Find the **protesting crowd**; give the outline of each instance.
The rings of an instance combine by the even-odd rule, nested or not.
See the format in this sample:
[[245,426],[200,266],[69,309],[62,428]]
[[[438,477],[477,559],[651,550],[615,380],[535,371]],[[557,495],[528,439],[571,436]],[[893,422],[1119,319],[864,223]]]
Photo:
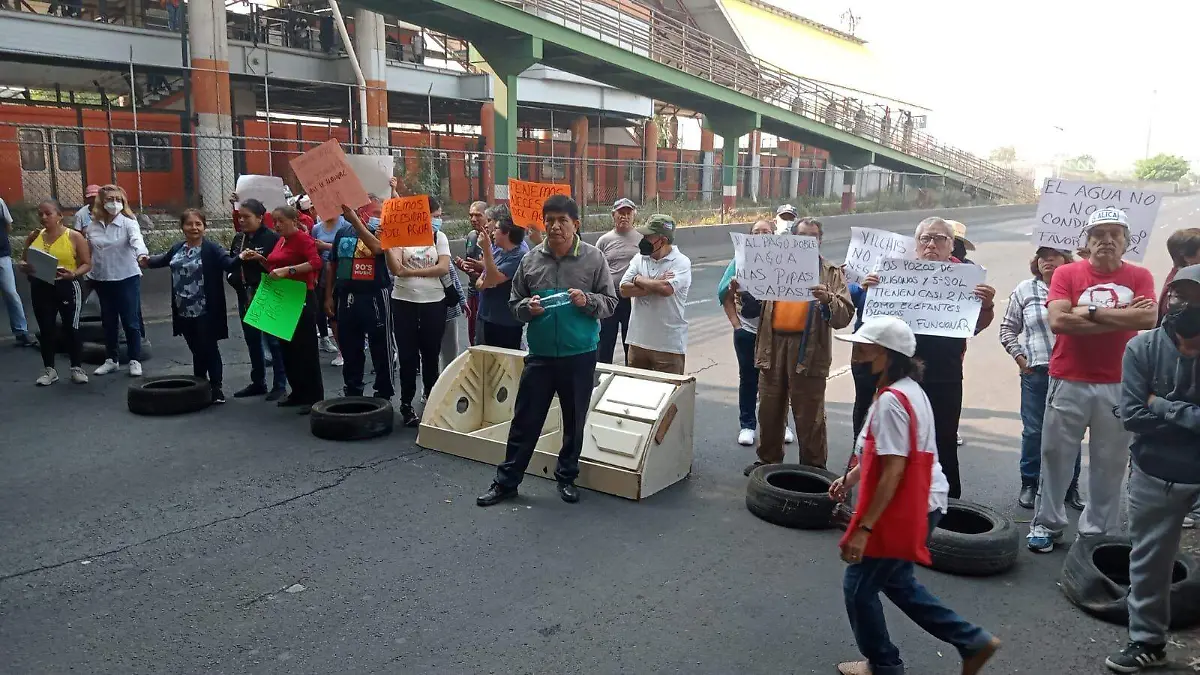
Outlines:
[[[801,464],[826,469],[829,460],[825,400],[835,338],[852,343],[854,459],[829,491],[838,502],[858,495],[841,547],[849,621],[864,660],[839,664],[842,675],[893,675],[905,667],[889,637],[879,596],[882,592],[919,626],[959,650],[964,675],[979,672],[1001,643],[945,606],[914,578],[914,563],[928,562],[927,538],[954,500],[972,485],[957,461],[968,339],[997,323],[999,339],[1021,373],[1020,506],[1033,511],[1026,547],[1047,554],[1065,538],[1068,508],[1079,510],[1078,536],[1120,533],[1121,488],[1128,472],[1130,559],[1129,646],[1105,660],[1111,670],[1127,674],[1164,663],[1171,569],[1183,528],[1191,526],[1200,496],[1200,399],[1195,361],[1200,351],[1200,229],[1178,230],[1166,243],[1174,265],[1159,293],[1149,270],[1123,259],[1130,244],[1129,218],[1122,209],[1101,208],[1089,214],[1079,248],[1039,247],[1029,261],[1030,276],[1010,292],[1004,311],[997,308],[997,289],[983,282],[968,288],[975,312],[966,332],[927,331],[871,309],[874,290],[888,285],[880,270],[852,277],[846,266],[821,258],[808,300],[762,299],[744,284],[737,259],[728,263],[716,296],[730,324],[738,371],[737,442],[757,451],[744,473],[783,462],[785,445],[797,443]],[[373,396],[392,400],[399,377],[399,412],[406,427],[419,425],[417,387],[426,398],[443,368],[460,353],[459,323],[464,321],[471,344],[527,350],[504,459],[478,505],[487,507],[516,497],[555,396],[561,405],[563,440],[554,474],[563,501],[578,502],[579,460],[597,363],[613,363],[619,336],[626,366],[680,375],[686,372],[692,262],[675,244],[676,224],[665,214],[640,219],[631,199],[612,204],[612,229],[591,245],[581,239],[579,206],[567,195],[548,196],[541,205],[542,227],[519,227],[507,206],[473,203],[464,257],[452,258],[437,199],[428,197],[431,244],[386,248],[380,238],[382,198],[322,220],[304,194],[269,212],[259,200],[232,198],[236,233],[229,250],[206,238],[206,213],[188,208],[178,219],[183,239],[161,254],[149,255],[123,189],[92,185],[71,229],[55,201],[39,204],[40,227],[27,237],[21,267],[29,276],[44,368],[37,385],[56,383],[56,346],[65,342],[72,383],[87,383],[76,332],[84,296],[97,293],[108,358],[92,374],[109,375],[126,362],[129,376],[140,376],[142,270],[169,268],[173,333],[188,343],[195,375],[208,380],[214,404],[225,402],[221,341],[229,338],[225,285],[234,288],[239,316],[245,318],[266,280],[295,280],[305,285],[303,308],[291,340],[242,324],[250,361],[249,383],[234,398],[258,397],[307,413],[326,396],[321,353],[336,354],[345,397],[365,394],[368,352],[373,366]],[[961,222],[931,216],[917,224],[910,243],[914,260],[968,267],[974,246]],[[821,240],[824,225],[784,204],[774,220],[753,223],[748,237],[790,235]],[[30,336],[10,279],[3,284],[17,343],[34,345]],[[1088,436],[1088,472],[1080,474],[1084,434]],[[49,277],[38,263],[43,254],[56,260]]]

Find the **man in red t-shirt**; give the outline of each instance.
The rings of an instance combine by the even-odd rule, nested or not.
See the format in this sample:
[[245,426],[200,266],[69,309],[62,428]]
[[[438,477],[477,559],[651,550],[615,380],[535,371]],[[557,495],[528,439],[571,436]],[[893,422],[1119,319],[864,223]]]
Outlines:
[[1028,540],[1030,550],[1041,553],[1051,552],[1067,526],[1064,501],[1084,435],[1090,429],[1088,482],[1089,500],[1079,519],[1078,530],[1081,535],[1118,533],[1120,489],[1129,460],[1130,433],[1126,432],[1118,411],[1121,396],[1122,360],[1126,344],[1141,330],[1153,329],[1158,319],[1153,279],[1147,269],[1121,261],[1129,242],[1128,216],[1120,209],[1106,208],[1091,213],[1085,230],[1090,259],[1062,266],[1055,272],[1048,294],[1049,327],[1057,335],[1050,361],[1050,383],[1043,425],[1041,478]]

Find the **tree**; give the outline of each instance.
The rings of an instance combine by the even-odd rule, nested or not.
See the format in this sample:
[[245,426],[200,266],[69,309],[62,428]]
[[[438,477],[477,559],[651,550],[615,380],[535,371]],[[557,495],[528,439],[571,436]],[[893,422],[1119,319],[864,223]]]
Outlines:
[[1089,154],[1083,154],[1076,157],[1066,160],[1063,165],[1064,169],[1083,172],[1095,172],[1096,168],[1096,161],[1094,157]]
[[1017,154],[1014,146],[1003,146],[993,150],[990,155],[990,160],[1004,165],[1010,168],[1017,158]]
[[1161,153],[1148,159],[1138,160],[1135,164],[1134,176],[1139,180],[1148,181],[1174,182],[1180,179],[1190,171],[1190,163],[1182,157]]

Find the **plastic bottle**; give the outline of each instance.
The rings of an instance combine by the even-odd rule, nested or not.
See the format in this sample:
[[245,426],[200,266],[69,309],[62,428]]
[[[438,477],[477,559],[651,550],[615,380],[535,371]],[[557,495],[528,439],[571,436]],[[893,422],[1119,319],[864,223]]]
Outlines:
[[562,291],[545,297],[541,297],[540,302],[541,306],[545,309],[550,309],[571,303],[568,291]]

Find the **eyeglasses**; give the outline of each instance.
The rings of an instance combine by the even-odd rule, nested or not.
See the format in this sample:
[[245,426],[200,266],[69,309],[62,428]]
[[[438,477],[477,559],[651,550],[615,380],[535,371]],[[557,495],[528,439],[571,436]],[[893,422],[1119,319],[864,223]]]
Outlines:
[[942,234],[928,234],[918,237],[918,242],[923,245],[927,245],[932,243],[940,245],[951,240],[950,236]]

